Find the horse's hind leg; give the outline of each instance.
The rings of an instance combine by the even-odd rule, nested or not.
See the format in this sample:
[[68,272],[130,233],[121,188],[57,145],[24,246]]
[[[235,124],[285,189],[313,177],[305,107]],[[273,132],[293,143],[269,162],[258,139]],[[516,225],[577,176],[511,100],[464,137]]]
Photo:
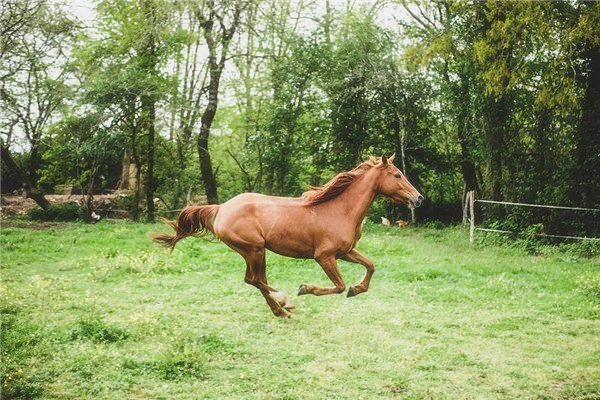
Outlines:
[[322,295],[342,293],[345,289],[345,284],[341,276],[335,257],[331,256],[330,257],[318,258],[317,261],[321,266],[334,285],[334,287],[328,287],[328,288],[315,285],[310,285],[302,284],[299,289],[298,295],[311,294],[319,296]]
[[279,317],[290,317],[288,311],[293,312],[295,308],[283,293],[279,292],[268,285],[266,275],[266,257],[264,248],[255,248],[248,252],[241,253],[244,257],[246,261],[247,267],[246,271],[245,282],[254,286],[260,290],[271,309],[274,314]]
[[343,260],[355,263],[358,263],[365,266],[366,270],[365,274],[363,278],[360,283],[356,285],[349,288],[347,296],[351,297],[356,295],[367,291],[369,287],[371,278],[374,272],[374,265],[372,261],[363,256],[357,251],[353,248],[349,253],[342,257]]

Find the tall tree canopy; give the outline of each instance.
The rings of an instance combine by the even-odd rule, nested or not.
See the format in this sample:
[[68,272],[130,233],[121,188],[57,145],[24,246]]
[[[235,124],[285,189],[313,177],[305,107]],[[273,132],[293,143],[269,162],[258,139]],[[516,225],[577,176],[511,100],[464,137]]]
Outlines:
[[[32,186],[42,181],[47,191],[62,178],[89,188],[114,185],[119,159],[126,154],[139,168],[134,204],[152,220],[157,196],[172,209],[202,195],[212,204],[247,190],[283,195],[298,195],[310,185],[320,185],[338,171],[350,169],[368,155],[397,152],[396,160],[429,200],[414,217],[451,220],[459,214],[461,197],[469,189],[488,199],[600,208],[600,148],[598,111],[600,107],[600,3],[581,1],[568,2],[423,0],[320,2],[280,0],[175,1],[155,0],[104,0],[97,2],[94,30],[81,30],[67,18],[66,8],[38,0],[16,0],[2,5],[2,117],[3,153],[28,162],[21,166]],[[76,150],[69,146],[70,136],[86,150],[100,143],[108,149],[107,157],[98,154],[63,169],[60,158]],[[535,222],[539,214],[488,208],[485,216],[511,224]],[[600,228],[585,220],[573,224],[591,232]],[[392,213],[401,211],[380,208],[377,212]],[[560,225],[557,218],[543,223]]]

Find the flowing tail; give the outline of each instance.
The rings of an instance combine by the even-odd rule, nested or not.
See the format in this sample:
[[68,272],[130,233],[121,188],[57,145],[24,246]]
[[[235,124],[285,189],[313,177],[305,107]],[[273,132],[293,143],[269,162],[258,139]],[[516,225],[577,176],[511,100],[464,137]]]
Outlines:
[[162,233],[152,233],[150,236],[154,241],[166,247],[170,247],[173,250],[177,242],[182,239],[190,236],[201,237],[211,234],[215,234],[213,225],[213,221],[219,209],[219,205],[207,205],[205,206],[189,206],[182,210],[177,221],[165,221],[176,231],[175,235],[171,235]]

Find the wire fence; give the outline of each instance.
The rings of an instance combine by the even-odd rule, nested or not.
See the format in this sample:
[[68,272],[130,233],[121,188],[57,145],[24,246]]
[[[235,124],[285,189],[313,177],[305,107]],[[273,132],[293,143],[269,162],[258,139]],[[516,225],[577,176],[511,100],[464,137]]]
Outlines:
[[[577,207],[546,205],[488,200],[474,198],[474,191],[467,192],[465,203],[463,209],[463,225],[469,220],[470,226],[470,242],[472,243],[474,240],[475,231],[490,232],[494,233],[518,235],[523,235],[524,232],[502,229],[477,227],[475,221],[475,203],[494,204],[511,206],[516,207],[524,207],[544,209],[548,209],[565,210],[581,212],[589,212],[600,218],[600,209]],[[595,241],[600,241],[600,238],[583,236],[568,235],[541,233],[528,233],[538,237],[560,239]]]
[[520,206],[537,208],[558,209],[566,210],[583,211],[600,212],[600,209],[585,208],[577,207],[558,206],[546,205],[542,205],[522,203],[506,202],[485,200],[481,199],[476,199],[475,202],[482,203],[500,204],[505,205]]

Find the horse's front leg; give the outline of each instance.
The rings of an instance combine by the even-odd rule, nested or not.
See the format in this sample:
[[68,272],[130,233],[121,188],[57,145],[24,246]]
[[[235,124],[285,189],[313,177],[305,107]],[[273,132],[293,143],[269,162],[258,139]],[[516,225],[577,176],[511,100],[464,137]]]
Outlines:
[[351,297],[361,293],[367,291],[369,287],[371,278],[374,272],[374,266],[373,262],[360,254],[356,249],[352,249],[351,251],[341,258],[342,259],[349,262],[358,263],[365,266],[366,270],[365,274],[359,284],[350,287],[347,296]]
[[336,259],[334,256],[329,256],[316,259],[334,285],[334,287],[323,287],[315,285],[310,285],[302,284],[299,289],[298,295],[311,294],[319,296],[322,295],[342,293],[345,290],[346,286],[340,274]]

